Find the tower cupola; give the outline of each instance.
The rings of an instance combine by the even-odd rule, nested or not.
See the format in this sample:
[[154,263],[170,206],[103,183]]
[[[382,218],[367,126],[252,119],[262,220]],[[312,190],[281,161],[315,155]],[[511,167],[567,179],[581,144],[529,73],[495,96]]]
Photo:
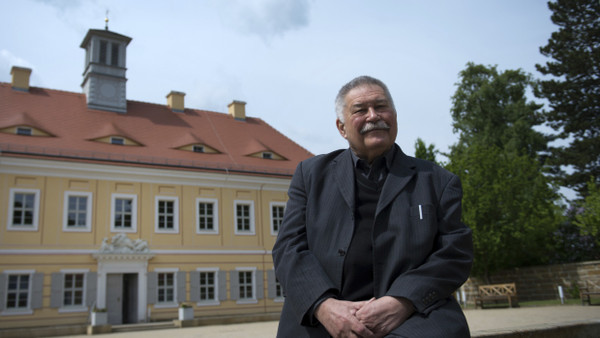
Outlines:
[[83,81],[81,86],[86,97],[88,108],[112,111],[122,113],[127,113],[126,84],[126,48],[132,38],[116,33],[112,32],[107,29],[103,30],[90,29],[83,40],[80,47],[86,49],[85,58],[85,66],[83,74]]

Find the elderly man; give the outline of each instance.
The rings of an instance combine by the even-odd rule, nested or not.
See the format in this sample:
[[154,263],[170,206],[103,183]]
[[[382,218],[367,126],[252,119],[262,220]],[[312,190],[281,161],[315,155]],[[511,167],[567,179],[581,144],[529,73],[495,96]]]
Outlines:
[[461,187],[458,177],[435,164],[407,156],[395,143],[397,132],[397,116],[391,96],[385,84],[374,78],[361,76],[342,87],[336,99],[337,126],[339,133],[349,142],[349,148],[314,157],[299,164],[291,182],[285,217],[273,250],[276,274],[286,295],[278,332],[279,337],[469,337],[469,329],[461,309],[452,294],[468,277],[472,262],[472,232],[461,223]]

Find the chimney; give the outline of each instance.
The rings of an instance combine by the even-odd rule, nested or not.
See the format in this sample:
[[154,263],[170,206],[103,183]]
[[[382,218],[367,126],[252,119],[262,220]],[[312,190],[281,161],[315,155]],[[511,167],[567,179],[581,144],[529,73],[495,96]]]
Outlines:
[[233,102],[228,105],[229,110],[229,114],[233,116],[236,120],[245,120],[246,116],[245,115],[245,108],[246,102],[234,100]]
[[184,112],[185,108],[184,103],[184,99],[185,93],[182,92],[172,91],[166,96],[167,100],[167,106],[174,112]]
[[24,91],[29,92],[29,81],[32,70],[29,68],[25,68],[21,67],[13,66],[11,70],[12,80],[12,88],[16,90]]

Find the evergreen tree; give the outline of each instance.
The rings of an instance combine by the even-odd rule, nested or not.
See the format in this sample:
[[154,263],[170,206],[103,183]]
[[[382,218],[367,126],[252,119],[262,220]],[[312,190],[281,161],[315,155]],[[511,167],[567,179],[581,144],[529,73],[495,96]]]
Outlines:
[[544,56],[554,59],[543,65],[536,64],[538,71],[553,78],[539,82],[540,86],[535,92],[538,97],[548,99],[550,109],[544,113],[546,123],[556,131],[556,136],[563,141],[551,148],[552,156],[550,163],[553,167],[553,172],[560,185],[576,189],[584,198],[586,194],[586,184],[593,175],[599,183],[600,173],[600,0],[558,0],[547,4],[553,13],[550,20],[560,28],[552,34],[547,45],[539,49]]

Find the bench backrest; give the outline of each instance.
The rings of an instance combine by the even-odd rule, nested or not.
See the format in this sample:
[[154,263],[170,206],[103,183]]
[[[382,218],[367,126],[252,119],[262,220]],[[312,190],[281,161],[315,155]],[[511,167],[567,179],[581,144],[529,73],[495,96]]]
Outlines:
[[485,296],[509,295],[516,295],[516,288],[515,283],[509,283],[507,284],[480,285],[478,288],[480,295]]

